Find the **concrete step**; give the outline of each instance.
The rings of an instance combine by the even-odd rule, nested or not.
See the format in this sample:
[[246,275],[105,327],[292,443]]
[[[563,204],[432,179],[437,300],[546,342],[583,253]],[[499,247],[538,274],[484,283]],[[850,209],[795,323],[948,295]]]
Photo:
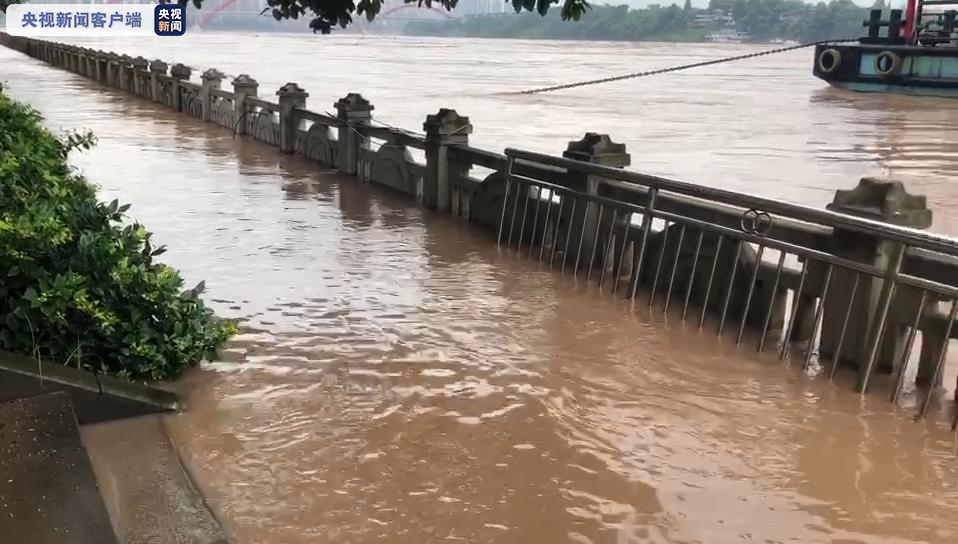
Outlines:
[[122,544],[226,544],[226,536],[193,484],[166,432],[160,416],[152,415],[85,426],[80,431],[116,532]]
[[58,391],[68,393],[80,424],[96,423],[116,419],[180,410],[179,401],[174,393],[135,383],[127,382],[114,378],[49,362],[42,364],[31,358],[7,352],[0,352],[0,402]]
[[60,392],[0,403],[0,536],[0,542],[46,544],[75,544],[80,543],[113,544],[117,542],[88,457],[81,440],[75,415],[68,394]]

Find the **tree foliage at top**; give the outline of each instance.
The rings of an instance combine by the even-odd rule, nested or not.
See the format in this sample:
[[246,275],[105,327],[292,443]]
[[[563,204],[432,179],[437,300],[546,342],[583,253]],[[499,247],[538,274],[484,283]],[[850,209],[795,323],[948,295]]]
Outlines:
[[[352,0],[266,0],[267,6],[262,13],[270,13],[277,20],[312,17],[308,25],[313,31],[328,35],[334,27],[346,28],[353,20],[353,15],[362,16],[371,21],[381,12],[384,0],[360,0],[356,3]],[[571,20],[576,21],[591,7],[586,0],[504,0],[510,3],[517,14],[523,11],[536,12],[544,16],[554,4],[561,4],[561,18],[565,21]],[[435,4],[444,8],[448,11],[454,10],[459,0],[403,0],[408,4],[415,4],[429,8]],[[176,0],[181,5],[191,4],[201,9],[207,0]],[[170,3],[170,0],[159,0],[163,3]]]

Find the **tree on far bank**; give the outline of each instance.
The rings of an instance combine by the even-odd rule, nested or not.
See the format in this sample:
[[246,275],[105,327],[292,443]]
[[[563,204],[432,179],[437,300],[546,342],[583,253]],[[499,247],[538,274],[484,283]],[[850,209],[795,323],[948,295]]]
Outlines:
[[[362,16],[371,21],[379,14],[383,6],[383,0],[313,0],[266,0],[267,6],[261,13],[270,13],[275,20],[296,19],[303,17],[310,17],[309,26],[313,31],[328,35],[334,27],[346,28],[353,20],[353,15]],[[561,18],[565,21],[571,20],[578,21],[585,11],[591,8],[587,0],[503,0],[510,3],[517,14],[523,11],[536,12],[544,16],[554,4],[561,4]],[[460,0],[403,0],[408,4],[416,4],[421,7],[441,6],[448,11],[454,10]],[[176,0],[181,5],[191,4],[200,10],[206,2],[213,2],[217,0]],[[161,3],[171,3],[171,0],[160,0]]]

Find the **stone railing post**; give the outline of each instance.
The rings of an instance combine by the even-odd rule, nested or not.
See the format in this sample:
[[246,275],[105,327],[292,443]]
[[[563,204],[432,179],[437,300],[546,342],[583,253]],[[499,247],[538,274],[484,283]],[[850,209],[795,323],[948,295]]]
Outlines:
[[[876,363],[872,370],[888,370],[900,359],[904,346],[905,330],[898,327],[885,326],[882,343],[872,358],[869,348],[877,333],[882,311],[882,300],[892,296],[888,281],[836,268],[833,272],[823,315],[820,353],[828,357],[833,357],[841,341],[841,361],[855,365],[864,372],[870,358]],[[827,206],[829,210],[911,228],[928,228],[933,221],[925,197],[908,194],[901,182],[863,178],[854,190],[837,190],[832,203]],[[893,277],[897,275],[903,256],[903,248],[900,244],[884,241],[866,234],[835,228],[832,235],[830,251],[835,255],[885,270]],[[895,296],[898,301],[905,301],[910,290],[900,288]],[[840,336],[850,307],[849,317],[843,341]],[[852,301],[851,295],[854,290],[856,295]],[[917,302],[908,306],[917,307]]]
[[289,153],[296,151],[296,134],[300,124],[300,120],[292,110],[297,107],[304,108],[309,94],[293,82],[288,82],[277,91],[279,110],[280,146],[280,152]]
[[426,134],[425,152],[427,165],[422,197],[425,204],[439,211],[449,211],[451,207],[451,179],[463,174],[461,165],[451,166],[448,155],[450,145],[466,145],[473,128],[467,117],[461,116],[454,110],[442,108],[438,113],[428,115],[423,127]]
[[[619,168],[623,168],[631,163],[631,158],[624,144],[614,143],[607,134],[586,133],[581,140],[568,143],[567,148],[563,153],[564,158]],[[595,233],[599,219],[599,206],[591,201],[587,206],[583,216],[584,223],[578,221],[572,232],[572,247],[581,248],[581,256],[594,256],[601,262],[603,256],[593,251],[595,237],[587,236],[580,243],[579,238],[584,233]],[[571,187],[589,194],[598,196],[602,177],[587,175],[571,179]],[[561,223],[570,228],[573,223],[572,218],[567,216],[572,210],[564,210]],[[593,265],[584,257],[581,264],[587,269]],[[612,221],[608,214],[600,220],[604,222]],[[623,273],[622,278],[626,280],[627,276]],[[614,244],[616,249],[622,244]],[[623,263],[631,263],[628,258]],[[611,262],[621,261],[617,258]],[[609,232],[603,228],[601,232]]]
[[256,97],[258,90],[258,82],[247,74],[240,74],[231,82],[234,90],[234,124],[236,134],[246,134],[246,129],[247,123],[246,114],[248,109],[246,101],[246,97]]
[[139,56],[131,60],[133,79],[133,86],[132,88],[135,95],[139,96],[143,96],[147,93],[143,85],[144,74],[148,74],[149,63],[144,57]]
[[67,47],[67,69],[72,72],[77,72],[77,53],[78,49],[77,46],[71,46],[73,45]]
[[95,62],[95,52],[90,48],[84,48],[84,62],[82,74],[89,79],[96,79]]
[[119,58],[119,87],[124,91],[132,93],[133,91],[133,84],[131,78],[133,74],[132,65],[132,57],[123,53]]
[[106,73],[105,82],[107,86],[118,87],[119,85],[119,79],[118,75],[119,67],[119,55],[112,51],[111,51],[105,56]]
[[106,84],[107,80],[107,75],[108,63],[105,52],[98,50],[94,54],[96,69],[96,75],[95,80],[99,83]]
[[171,95],[172,93],[172,107],[174,111],[182,111],[183,107],[182,100],[181,81],[189,81],[192,72],[190,68],[182,64],[178,63],[172,66],[170,73],[172,80]]
[[220,89],[222,81],[226,75],[214,68],[210,68],[201,74],[201,83],[202,119],[207,122],[212,120],[212,100],[211,91],[214,89]]
[[166,74],[168,67],[166,63],[161,60],[157,59],[151,62],[149,67],[150,71],[150,97],[155,102],[160,102],[162,98],[160,93],[159,76]]
[[337,111],[337,118],[343,123],[338,130],[338,138],[339,146],[337,167],[342,173],[353,174],[358,173],[360,149],[366,149],[370,146],[368,140],[361,133],[362,127],[368,126],[372,118],[371,112],[375,107],[358,93],[349,93],[347,96],[337,101],[334,106]]

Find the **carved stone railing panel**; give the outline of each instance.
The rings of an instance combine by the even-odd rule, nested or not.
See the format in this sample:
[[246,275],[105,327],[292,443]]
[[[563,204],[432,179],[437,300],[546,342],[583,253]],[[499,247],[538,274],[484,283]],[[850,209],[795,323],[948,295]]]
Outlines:
[[329,127],[315,122],[305,133],[301,152],[307,157],[328,166],[335,166],[337,163],[339,142],[333,138]]
[[234,104],[232,99],[219,97],[213,97],[211,103],[212,120],[217,124],[223,127],[231,130],[235,130],[236,120],[234,109]]
[[387,143],[383,145],[377,150],[363,150],[360,155],[359,173],[360,177],[408,195],[420,197],[422,192],[423,169],[414,163],[409,150],[404,146],[391,145]]
[[182,111],[186,113],[191,117],[198,119],[202,119],[203,117],[202,98],[199,91],[189,88],[180,88],[180,102]]

